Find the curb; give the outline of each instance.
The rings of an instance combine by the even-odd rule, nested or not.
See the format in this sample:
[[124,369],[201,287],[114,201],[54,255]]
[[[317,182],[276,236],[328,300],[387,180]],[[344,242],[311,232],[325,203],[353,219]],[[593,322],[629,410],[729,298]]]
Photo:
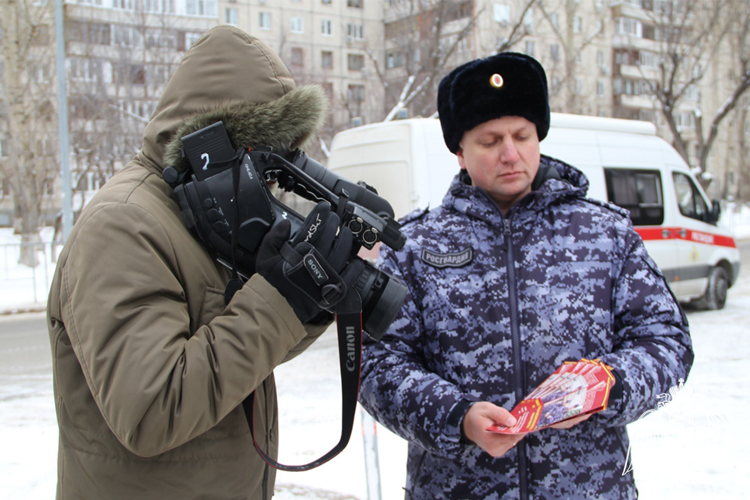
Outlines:
[[40,303],[32,304],[13,306],[0,309],[0,316],[4,316],[8,315],[28,313],[37,313],[46,311],[46,304]]

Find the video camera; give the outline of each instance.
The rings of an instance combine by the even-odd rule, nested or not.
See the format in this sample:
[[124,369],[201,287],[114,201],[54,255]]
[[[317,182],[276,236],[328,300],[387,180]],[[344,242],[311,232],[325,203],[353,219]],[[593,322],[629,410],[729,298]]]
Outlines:
[[[217,259],[229,268],[235,268],[245,281],[254,273],[257,251],[264,236],[275,224],[285,219],[290,221],[293,235],[302,227],[305,218],[278,200],[268,185],[276,182],[280,188],[314,202],[326,201],[339,216],[342,226],[348,227],[354,236],[355,254],[360,245],[370,249],[379,241],[395,249],[403,248],[406,238],[393,218],[392,206],[371,187],[362,182],[356,184],[339,177],[299,150],[280,155],[269,148],[235,149],[221,121],[182,137],[182,153],[192,168],[181,172],[171,166],[164,169],[163,178],[174,188],[186,226],[217,254]],[[362,302],[363,330],[376,340],[381,338],[401,307],[407,291],[406,285],[364,260],[365,269],[355,286]],[[233,229],[237,228],[234,244],[232,238]]]

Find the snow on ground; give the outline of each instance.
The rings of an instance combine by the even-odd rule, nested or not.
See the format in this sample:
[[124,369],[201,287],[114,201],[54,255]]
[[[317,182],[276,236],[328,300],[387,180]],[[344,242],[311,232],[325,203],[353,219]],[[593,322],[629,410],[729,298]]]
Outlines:
[[[744,417],[750,412],[747,388],[750,384],[750,272],[745,268],[739,282],[731,289],[725,310],[712,312],[688,311],[696,354],[695,365],[685,386],[675,390],[662,409],[629,426],[632,443],[632,465],[642,499],[746,499],[744,475],[750,468],[750,434]],[[1,353],[4,360],[0,372],[0,500],[53,499],[56,480],[57,431],[52,390],[51,363],[48,359],[28,367],[29,349],[47,349],[45,345]],[[340,392],[335,333],[331,329],[303,355],[277,369],[281,435],[280,462],[290,464],[306,463],[318,457],[338,442],[340,431]],[[351,442],[339,456],[315,470],[300,473],[278,472],[276,498],[280,500],[369,500],[365,473],[361,415],[358,411]],[[37,298],[33,296],[30,271],[7,263],[0,271],[0,310],[22,310],[40,306],[46,293],[44,272],[37,271]],[[377,431],[382,500],[403,498],[406,443],[379,425]],[[750,209],[746,208],[742,218],[730,221],[738,237],[750,238]],[[44,318],[42,313],[0,316],[2,323],[31,317]],[[12,239],[7,230],[0,230],[0,247]],[[15,376],[21,366],[26,375]],[[0,267],[4,256],[0,251]]]

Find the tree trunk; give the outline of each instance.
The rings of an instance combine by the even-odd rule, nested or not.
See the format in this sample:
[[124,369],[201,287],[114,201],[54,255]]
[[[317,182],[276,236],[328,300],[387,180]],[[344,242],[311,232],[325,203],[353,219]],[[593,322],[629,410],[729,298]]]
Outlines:
[[39,251],[45,250],[38,229],[40,215],[38,209],[34,208],[27,208],[21,216],[21,248],[19,264],[25,265],[29,267],[36,267],[40,263],[37,257]]

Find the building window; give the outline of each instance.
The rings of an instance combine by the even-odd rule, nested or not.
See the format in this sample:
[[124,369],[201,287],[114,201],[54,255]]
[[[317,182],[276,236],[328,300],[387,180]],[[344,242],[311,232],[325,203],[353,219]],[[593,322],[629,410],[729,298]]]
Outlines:
[[[175,13],[174,0],[143,0],[143,8],[145,12],[162,13]],[[101,0],[95,5],[102,5]]]
[[583,95],[583,80],[579,78],[575,78],[575,95]]
[[597,83],[597,95],[600,96],[604,96],[605,94],[605,84],[602,80],[598,80]]
[[550,56],[553,61],[558,61],[560,56],[560,48],[558,44],[551,44],[550,47]]
[[[11,195],[11,187],[9,179],[4,177],[0,183],[0,199]],[[0,153],[2,152],[3,148],[0,146]],[[4,141],[0,141],[1,145]],[[5,157],[1,154],[0,155],[0,156]]]
[[141,31],[130,26],[113,25],[114,30],[114,41],[115,45],[130,47],[144,47],[144,37]]
[[169,80],[170,76],[170,67],[167,65],[147,65],[146,68],[146,82],[150,84],[158,84],[156,85],[165,84]]
[[148,48],[162,48],[174,50],[177,48],[177,36],[175,32],[158,29],[147,29],[145,35],[145,46]]
[[392,52],[387,54],[386,59],[386,68],[390,69],[403,66],[405,64],[404,57],[404,52]]
[[134,10],[134,0],[113,0],[112,4],[115,9],[130,10]]
[[232,25],[238,25],[238,10],[235,8],[225,8],[225,23]]
[[509,24],[511,19],[511,9],[510,5],[501,4],[495,3],[493,6],[493,17],[495,21],[503,25]]
[[331,36],[333,35],[332,30],[332,21],[330,20],[322,20],[321,23],[321,33],[325,36]]
[[648,68],[658,68],[658,65],[660,57],[655,53],[650,52],[646,51],[639,51],[639,58],[638,63],[641,67]]
[[634,19],[620,17],[615,20],[615,34],[627,35],[640,38],[642,35],[642,26],[640,22]]
[[700,96],[700,94],[697,86],[693,84],[691,84],[685,89],[685,93],[684,95],[686,100],[698,101]]
[[321,67],[324,69],[332,69],[333,67],[333,52],[329,51],[322,51],[321,54]]
[[525,43],[525,53],[530,56],[533,57],[535,56],[535,42],[533,41],[527,40]]
[[184,50],[188,50],[193,44],[199,40],[202,35],[201,33],[195,33],[187,32],[189,33],[185,33],[185,45]]
[[113,82],[119,84],[133,84],[142,85],[146,83],[146,71],[144,65],[138,64],[131,65],[127,64],[114,69]]
[[358,40],[364,40],[363,24],[347,23],[347,37]]
[[332,0],[321,0],[321,3],[325,5],[330,5],[332,2]]
[[558,77],[554,77],[554,76],[551,78],[549,92],[552,95],[556,95],[559,93],[562,86],[562,80]]
[[322,86],[325,93],[329,100],[329,101],[333,101],[334,97],[333,83],[329,82],[325,82],[320,85]]
[[364,101],[364,85],[348,85],[348,100],[356,102],[360,102]]
[[348,54],[348,70],[362,70],[364,67],[364,55],[358,54]]
[[302,48],[291,48],[291,64],[295,66],[300,66],[300,67],[304,65],[304,52]]
[[112,25],[108,23],[100,23],[78,22],[70,20],[66,24],[66,35],[70,40],[82,42],[89,44],[106,45],[110,45],[111,41]]
[[524,16],[523,20],[523,24],[526,29],[529,33],[532,33],[534,29],[534,11],[531,9],[529,9]]
[[583,20],[581,16],[575,16],[574,18],[573,29],[574,33],[581,33],[583,30]]
[[304,33],[304,19],[301,17],[291,17],[290,22],[290,32],[293,33],[300,34]]
[[693,112],[680,112],[674,114],[674,120],[678,131],[682,131],[687,129],[690,130],[695,127],[694,114]]
[[549,15],[549,20],[551,24],[554,28],[559,29],[559,17],[557,13],[552,11]]
[[217,4],[216,0],[186,0],[186,13],[189,15],[208,17],[217,17]]
[[471,50],[471,36],[467,35],[458,40],[457,45],[457,49],[459,52],[463,52],[469,50]]
[[365,0],[347,0],[347,7],[359,8],[363,8],[363,1]]
[[271,29],[271,13],[267,12],[260,12],[259,15],[259,25],[260,29],[269,30]]

